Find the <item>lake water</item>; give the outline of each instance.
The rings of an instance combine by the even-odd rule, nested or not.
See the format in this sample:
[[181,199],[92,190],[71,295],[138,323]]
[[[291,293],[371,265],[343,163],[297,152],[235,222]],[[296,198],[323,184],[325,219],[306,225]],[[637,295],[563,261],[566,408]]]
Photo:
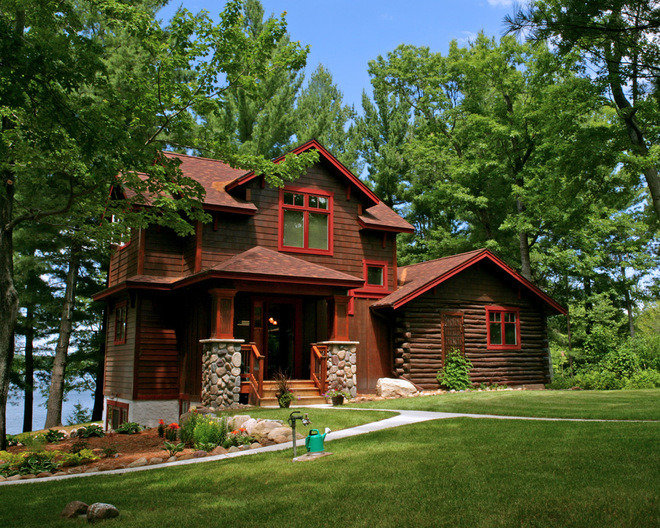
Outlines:
[[[8,401],[6,412],[7,416],[7,434],[17,434],[22,432],[23,424],[23,410],[24,403],[23,398],[10,397]],[[70,415],[75,411],[74,406],[79,403],[90,412],[93,407],[93,393],[89,392],[82,392],[72,391],[67,394],[67,400],[63,403],[62,418],[65,425]],[[40,392],[35,392],[34,396],[33,417],[32,430],[40,430],[44,427],[47,412],[46,409],[46,398],[43,397]]]

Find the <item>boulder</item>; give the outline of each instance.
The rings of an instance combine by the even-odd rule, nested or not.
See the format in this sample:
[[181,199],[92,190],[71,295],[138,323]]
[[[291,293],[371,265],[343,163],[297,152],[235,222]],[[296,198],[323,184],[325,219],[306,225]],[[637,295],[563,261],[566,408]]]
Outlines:
[[66,505],[60,514],[60,517],[65,518],[74,518],[87,513],[89,506],[85,503],[81,501],[72,501]]
[[195,458],[202,458],[207,456],[207,452],[203,450],[197,450],[191,455]]
[[146,458],[145,457],[141,457],[134,461],[130,463],[129,463],[127,467],[132,468],[137,467],[141,467],[146,466],[148,462]]
[[90,505],[87,511],[87,522],[95,522],[101,520],[110,519],[115,518],[119,516],[119,511],[114,505],[106,503],[95,503]]
[[161,457],[154,457],[150,459],[149,460],[149,465],[151,465],[160,464],[164,462],[164,459]]
[[[292,429],[289,427],[279,427],[272,430],[268,435],[268,439],[276,443],[284,443],[292,440]],[[304,436],[297,432],[296,439],[304,439]]]
[[228,421],[228,425],[231,430],[237,430],[244,426],[244,424],[251,419],[249,415],[236,415]]
[[277,428],[281,428],[282,424],[278,422],[274,421],[266,420],[261,420],[253,427],[251,432],[247,431],[250,436],[259,437],[268,437],[269,433],[273,430]]
[[390,397],[407,397],[416,395],[418,391],[413,384],[406,380],[389,378],[381,378],[377,380],[376,390],[378,396],[389,398]]
[[222,446],[218,446],[212,450],[209,454],[209,455],[213,456],[226,454],[228,451],[227,449]]
[[242,424],[242,427],[246,429],[248,435],[252,435],[252,432],[255,426],[256,426],[258,422],[255,418],[250,418]]

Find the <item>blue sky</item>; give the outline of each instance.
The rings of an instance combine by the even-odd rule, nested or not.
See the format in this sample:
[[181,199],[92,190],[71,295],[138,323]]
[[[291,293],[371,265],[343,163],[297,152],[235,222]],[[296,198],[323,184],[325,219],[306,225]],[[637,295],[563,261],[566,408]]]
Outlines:
[[[307,78],[320,62],[330,71],[344,95],[344,103],[353,104],[360,113],[362,91],[371,92],[367,69],[369,61],[386,54],[402,43],[429,47],[434,51],[445,53],[451,40],[455,39],[462,44],[482,30],[489,36],[501,37],[504,31],[503,18],[513,10],[513,0],[266,0],[262,0],[266,14],[280,14],[285,11],[291,39],[311,46],[307,64]],[[215,17],[222,9],[225,2],[208,0],[174,0],[161,14],[166,20],[180,4],[194,12],[205,9]]]

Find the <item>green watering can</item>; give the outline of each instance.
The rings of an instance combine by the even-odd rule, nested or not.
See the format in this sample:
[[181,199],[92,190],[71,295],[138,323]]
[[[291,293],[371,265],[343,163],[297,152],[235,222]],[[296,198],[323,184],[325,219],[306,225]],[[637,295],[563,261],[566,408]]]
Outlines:
[[320,434],[319,429],[311,429],[308,435],[305,439],[305,445],[308,453],[320,452],[324,452],[324,440],[329,431],[327,428],[325,434]]

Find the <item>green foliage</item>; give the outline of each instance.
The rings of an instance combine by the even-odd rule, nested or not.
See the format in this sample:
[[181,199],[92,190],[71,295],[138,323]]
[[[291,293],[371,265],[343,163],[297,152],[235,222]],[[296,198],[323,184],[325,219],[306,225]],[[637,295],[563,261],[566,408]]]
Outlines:
[[39,451],[44,449],[44,445],[46,442],[45,438],[41,435],[32,435],[28,433],[23,434],[19,435],[20,441],[23,445],[34,451]]
[[615,374],[619,378],[629,378],[631,377],[640,370],[640,364],[638,356],[631,351],[620,348],[611,352],[604,358],[603,365],[605,369]]
[[183,450],[185,446],[186,445],[182,442],[177,444],[166,441],[165,440],[163,450],[167,450],[169,457],[173,457],[177,453]]
[[638,333],[634,338],[630,338],[622,345],[621,349],[634,355],[638,358],[641,369],[653,369],[660,372],[660,333],[656,334],[642,334]]
[[125,422],[120,424],[116,430],[117,433],[130,435],[139,433],[142,429],[138,423],[134,422]]
[[646,369],[635,373],[630,378],[626,380],[623,388],[626,390],[643,389],[660,388],[660,371],[652,369]]
[[48,429],[43,435],[44,439],[49,443],[59,442],[61,440],[65,437],[64,433],[60,431],[52,429]]
[[228,448],[234,446],[238,447],[244,445],[248,445],[256,441],[255,439],[247,433],[246,429],[242,428],[227,433],[226,439],[223,443],[223,447]]
[[228,431],[228,426],[227,419],[224,417],[217,419],[209,417],[201,417],[196,424],[193,433],[193,439],[195,446],[199,446],[203,445],[207,448],[210,444],[214,446],[222,445],[226,439]]
[[75,452],[65,453],[61,454],[61,461],[63,465],[68,466],[76,466],[99,460],[99,456],[96,455],[92,450],[87,448],[83,448]]
[[69,452],[74,454],[82,451],[88,449],[88,442],[85,440],[80,439],[71,445]]
[[5,460],[4,464],[0,465],[0,474],[6,477],[18,474],[24,475],[29,474],[36,474],[44,472],[52,472],[56,471],[60,464],[54,461],[55,457],[59,456],[61,452],[55,451],[29,451],[13,455],[5,452],[0,452],[0,459]]
[[[195,443],[194,435],[194,431],[199,421],[203,419],[203,415],[198,414],[194,408],[190,410],[186,419],[182,421],[180,432],[180,438],[186,445],[191,446]],[[159,424],[159,436],[164,436],[164,422]],[[163,427],[163,435],[160,434],[161,426]]]
[[445,359],[445,363],[443,367],[438,373],[436,377],[439,383],[444,387],[450,390],[464,390],[471,387],[469,373],[473,366],[471,362],[458,350],[453,349],[447,352]]
[[87,425],[89,426],[79,428],[77,431],[77,435],[79,438],[102,437],[106,436],[103,429],[100,425],[94,424]]
[[83,407],[82,403],[76,403],[74,406],[74,410],[67,419],[67,425],[75,425],[87,423],[91,422],[91,411]]

